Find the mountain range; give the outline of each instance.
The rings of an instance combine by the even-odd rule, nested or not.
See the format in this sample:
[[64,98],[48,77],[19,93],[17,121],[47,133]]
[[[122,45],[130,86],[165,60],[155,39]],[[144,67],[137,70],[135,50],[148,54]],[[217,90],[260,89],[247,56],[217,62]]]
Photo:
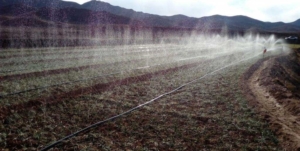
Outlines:
[[198,18],[190,17],[184,15],[164,16],[139,12],[133,10],[111,5],[111,4],[105,2],[93,0],[81,5],[74,2],[70,2],[59,0],[0,0],[0,25],[5,26],[33,26],[42,27],[60,24],[61,25],[65,24],[80,25],[109,25],[107,24],[152,27],[183,28],[207,30],[221,30],[238,31],[272,32],[279,33],[296,33],[300,31],[300,19],[290,23],[276,22],[265,22],[245,16],[234,16],[230,17],[226,16],[216,15]]

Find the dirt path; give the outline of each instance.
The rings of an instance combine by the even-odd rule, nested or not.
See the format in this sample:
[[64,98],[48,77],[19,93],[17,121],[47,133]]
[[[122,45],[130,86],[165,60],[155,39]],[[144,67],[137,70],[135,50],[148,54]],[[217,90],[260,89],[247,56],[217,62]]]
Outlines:
[[[300,125],[299,116],[292,114],[287,107],[287,105],[281,103],[270,93],[266,87],[261,84],[262,78],[266,78],[266,75],[262,74],[264,70],[269,70],[274,63],[275,58],[265,59],[260,61],[252,66],[252,70],[249,70],[244,76],[244,82],[247,82],[248,84],[245,89],[251,104],[256,107],[259,111],[270,124],[271,129],[276,133],[281,144],[285,149],[290,150],[300,150]],[[291,98],[284,101],[291,101]],[[272,83],[269,84],[272,85]]]

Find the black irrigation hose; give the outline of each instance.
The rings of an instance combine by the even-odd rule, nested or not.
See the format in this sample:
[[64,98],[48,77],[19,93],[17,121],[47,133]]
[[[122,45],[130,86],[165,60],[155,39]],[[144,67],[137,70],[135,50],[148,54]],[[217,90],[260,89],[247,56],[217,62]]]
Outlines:
[[98,122],[94,124],[80,130],[61,139],[49,145],[42,149],[40,150],[42,151],[46,151],[61,143],[65,140],[69,139],[77,135],[90,129],[101,125],[108,122],[116,119],[122,116],[130,113],[138,109],[155,101],[165,96],[173,93],[183,88],[188,85],[200,80],[210,75],[212,75],[217,72],[234,65],[239,63],[256,57],[261,54],[259,54],[252,57],[245,59],[243,59],[220,68],[204,75],[200,77],[182,85],[170,91],[160,95],[155,98],[151,99],[151,100],[137,106],[122,113],[117,115]]

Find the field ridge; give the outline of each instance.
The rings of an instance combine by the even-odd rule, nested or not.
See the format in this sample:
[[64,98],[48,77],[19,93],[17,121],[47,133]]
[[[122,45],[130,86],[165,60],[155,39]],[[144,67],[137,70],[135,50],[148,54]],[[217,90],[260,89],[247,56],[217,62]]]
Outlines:
[[[260,60],[250,67],[244,74],[241,79],[241,83],[247,83],[246,85],[242,84],[245,94],[248,98],[250,102],[249,103],[256,108],[263,118],[270,123],[270,127],[276,134],[283,147],[288,150],[300,150],[300,123],[299,121],[300,117],[298,113],[300,113],[299,107],[299,103],[300,99],[297,92],[294,92],[286,85],[281,84],[280,81],[283,80],[287,83],[290,81],[297,81],[292,77],[296,77],[297,74],[290,73],[294,70],[288,68],[294,67],[291,61],[293,53],[290,55],[282,55],[274,57],[265,58]],[[295,82],[292,84],[296,84]],[[285,73],[281,74],[278,73]]]

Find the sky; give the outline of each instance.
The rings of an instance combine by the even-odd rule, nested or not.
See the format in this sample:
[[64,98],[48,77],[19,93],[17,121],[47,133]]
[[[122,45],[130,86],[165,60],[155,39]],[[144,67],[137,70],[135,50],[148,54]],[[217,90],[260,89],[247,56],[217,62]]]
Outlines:
[[[182,14],[190,17],[194,17],[198,18],[206,16],[217,15],[215,14],[227,16],[244,15],[256,19],[267,22],[277,22],[282,21],[286,23],[292,22],[300,18],[300,0],[101,0],[115,6],[119,6],[125,8],[146,13],[168,16]],[[91,0],[64,0],[68,1],[78,2],[80,5]]]

